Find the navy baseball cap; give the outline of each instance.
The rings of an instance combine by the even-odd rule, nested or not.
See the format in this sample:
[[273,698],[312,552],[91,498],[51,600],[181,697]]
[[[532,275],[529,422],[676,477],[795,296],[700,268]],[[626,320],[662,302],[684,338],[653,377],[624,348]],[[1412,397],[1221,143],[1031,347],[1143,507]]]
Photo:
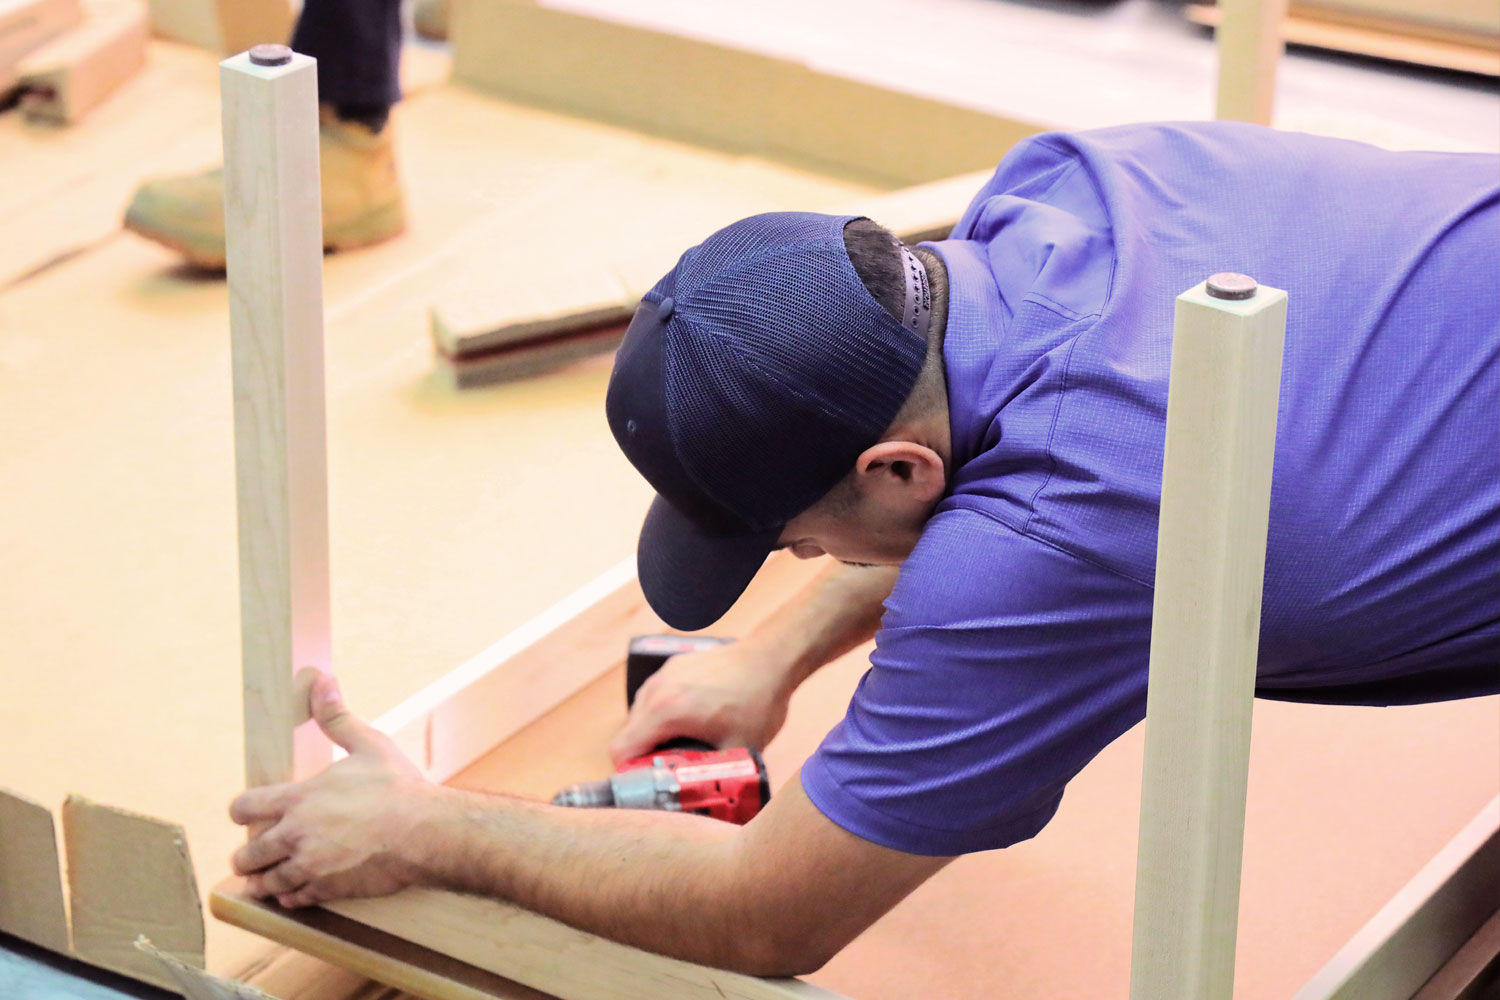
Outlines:
[[605,404],[610,428],[626,456],[658,492],[640,534],[637,556],[640,584],[654,611],[671,627],[692,631],[712,625],[736,601],[775,545],[786,523],[825,496],[890,426],[915,385],[926,355],[926,336],[891,316],[870,294],[847,256],[842,232],[857,217],[773,212],[740,220],[688,251],[640,302],[616,357]]

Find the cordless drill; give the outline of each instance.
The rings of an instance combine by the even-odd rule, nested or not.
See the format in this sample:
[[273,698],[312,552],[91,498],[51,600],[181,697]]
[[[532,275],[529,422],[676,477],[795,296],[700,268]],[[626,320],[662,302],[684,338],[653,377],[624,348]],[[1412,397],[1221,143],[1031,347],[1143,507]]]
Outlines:
[[[690,812],[738,824],[748,823],[770,799],[769,777],[759,752],[746,748],[717,749],[705,742],[679,737],[656,747],[650,754],[624,762],[610,778],[570,785],[552,799],[555,805],[588,808],[630,808]],[[717,647],[733,640],[704,636],[652,635],[636,637],[630,641],[626,664],[626,705],[632,705],[639,687],[674,655]]]

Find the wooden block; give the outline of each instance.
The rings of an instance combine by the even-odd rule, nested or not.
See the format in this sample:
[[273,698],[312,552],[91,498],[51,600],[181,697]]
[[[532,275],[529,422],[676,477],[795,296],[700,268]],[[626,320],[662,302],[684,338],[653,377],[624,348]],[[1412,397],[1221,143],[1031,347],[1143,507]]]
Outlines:
[[602,325],[580,320],[581,329],[560,328],[556,333],[478,353],[456,358],[439,353],[437,368],[438,376],[452,389],[476,388],[509,382],[553,371],[576,361],[615,350],[622,340],[625,326],[617,320],[629,315],[628,307],[620,306],[608,311],[609,322]]
[[1283,48],[1281,26],[1286,14],[1287,0],[1220,0],[1221,20],[1216,36],[1219,59],[1217,83],[1216,117],[1221,120],[1236,120],[1271,125],[1275,91],[1276,71]]
[[200,968],[204,967],[204,925],[186,835],[180,826],[93,802],[71,795],[62,806],[67,858],[74,952],[83,961],[155,985],[173,989],[174,982],[152,958],[136,949],[133,942],[142,934],[181,962]]
[[1250,733],[1279,388],[1287,302],[1285,292],[1261,285],[1247,300],[1210,298],[1204,283],[1178,296],[1174,326],[1153,608],[1130,994],[1134,1000],[1227,1000],[1232,994]]
[[220,53],[238,52],[256,44],[267,42],[284,43],[289,39],[295,17],[289,0],[148,0],[151,30],[155,35]]
[[82,26],[32,52],[18,65],[19,83],[24,92],[22,106],[28,119],[67,125],[78,120],[144,66],[148,31],[145,10],[140,0],[94,0]]
[[921,183],[995,165],[1016,140],[1044,129],[1043,123],[1017,120],[830,73],[788,59],[517,0],[474,0],[454,6],[455,79],[506,97],[713,147],[786,161],[818,171],[897,186]]
[[485,267],[471,269],[436,296],[431,314],[433,339],[438,349],[451,357],[462,357],[499,347],[627,319],[631,309],[626,289],[603,261],[583,259],[561,268],[528,268],[523,273],[495,267],[488,260]]
[[1500,880],[1500,800],[1492,801],[1331,959],[1292,1000],[1407,1000],[1445,964],[1495,911]]
[[307,720],[306,677],[294,680],[300,670],[330,670],[329,580],[321,270],[322,256],[316,67],[312,58],[296,54],[282,66],[255,66],[245,52],[221,63],[225,165],[227,274],[233,377],[247,783],[252,786],[310,776],[332,760],[331,746]]
[[14,793],[0,788],[0,930],[60,954],[69,954],[69,934],[64,904],[59,856],[53,817],[47,807]]
[[0,0],[0,93],[10,89],[16,79],[15,66],[26,55],[47,41],[79,25],[83,19],[83,11],[80,0]]

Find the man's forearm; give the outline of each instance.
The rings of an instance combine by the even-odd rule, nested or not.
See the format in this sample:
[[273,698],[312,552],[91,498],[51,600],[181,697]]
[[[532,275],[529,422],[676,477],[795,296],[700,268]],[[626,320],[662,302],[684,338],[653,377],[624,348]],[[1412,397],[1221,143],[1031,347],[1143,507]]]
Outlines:
[[872,638],[878,629],[885,601],[899,576],[897,567],[859,567],[836,564],[827,569],[765,621],[757,631],[742,641],[770,662],[786,665],[785,686],[789,692],[822,666]]
[[424,884],[508,900],[595,934],[682,959],[757,974],[783,974],[798,970],[796,957],[779,953],[744,907],[736,827],[701,817],[668,812],[568,810],[520,799],[441,788],[422,806],[424,818],[411,841],[410,858]]

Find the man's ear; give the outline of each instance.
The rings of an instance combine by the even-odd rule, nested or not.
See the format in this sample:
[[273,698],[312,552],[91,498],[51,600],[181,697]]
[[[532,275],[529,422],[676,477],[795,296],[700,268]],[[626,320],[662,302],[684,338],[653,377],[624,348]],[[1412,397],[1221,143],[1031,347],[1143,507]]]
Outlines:
[[856,462],[857,481],[863,490],[877,492],[896,490],[922,502],[931,502],[941,497],[946,489],[946,472],[942,458],[932,449],[917,443],[901,440],[891,440],[878,443],[862,453]]

